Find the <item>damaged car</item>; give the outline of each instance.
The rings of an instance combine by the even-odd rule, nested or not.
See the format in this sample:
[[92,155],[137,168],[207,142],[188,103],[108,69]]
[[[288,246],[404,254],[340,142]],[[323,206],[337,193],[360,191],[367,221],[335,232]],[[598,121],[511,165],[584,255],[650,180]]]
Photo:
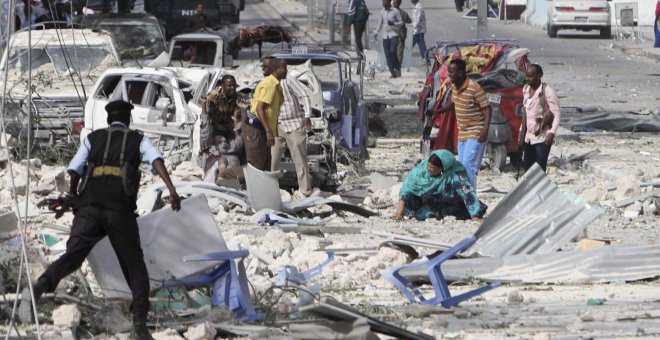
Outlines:
[[93,85],[97,77],[106,69],[120,65],[120,58],[112,38],[107,34],[97,32],[87,29],[44,29],[31,31],[31,42],[28,37],[29,30],[21,30],[12,35],[8,49],[4,52],[0,68],[0,76],[6,87],[4,93],[4,109],[6,116],[10,117],[6,125],[6,131],[20,142],[27,141],[28,132],[27,125],[32,126],[30,134],[35,143],[52,145],[59,142],[70,143],[82,126],[83,108],[87,99],[87,92]]
[[109,69],[101,75],[93,88],[85,107],[84,127],[81,134],[81,138],[95,130],[107,127],[107,115],[105,107],[109,102],[120,99],[131,103],[135,106],[131,114],[131,127],[144,132],[163,152],[168,161],[177,164],[182,161],[189,160],[199,147],[199,133],[192,133],[199,130],[194,126],[199,124],[199,113],[188,106],[189,102],[208,90],[209,80],[214,78],[213,71],[202,69],[170,68],[146,68],[117,68]]
[[433,50],[432,56],[426,56],[432,65],[428,71],[424,89],[420,92],[418,104],[418,116],[424,123],[422,134],[423,152],[428,154],[431,150],[444,149],[457,153],[458,127],[454,110],[441,114],[436,114],[440,108],[450,103],[453,86],[448,75],[448,68],[450,60],[459,58],[466,61],[468,77],[476,81],[486,93],[492,109],[486,154],[492,168],[503,169],[510,155],[513,162],[519,159],[518,135],[523,115],[523,102],[524,71],[529,63],[527,56],[530,50],[519,47],[518,41],[499,39],[478,39],[466,41],[439,42]]
[[[340,182],[337,172],[337,162],[348,164],[360,164],[368,158],[367,144],[368,140],[368,113],[362,93],[362,77],[357,81],[353,80],[354,67],[364,67],[364,59],[352,57],[344,53],[306,53],[302,54],[276,54],[272,56],[287,61],[289,71],[286,77],[295,77],[307,88],[312,108],[312,128],[308,135],[307,143],[308,161],[312,175],[313,186],[332,192],[339,186]],[[254,88],[263,77],[259,63],[251,63],[238,68],[235,75],[240,88]],[[294,164],[287,150],[283,157],[281,164],[283,174],[280,180],[281,187],[294,188],[298,185]]]

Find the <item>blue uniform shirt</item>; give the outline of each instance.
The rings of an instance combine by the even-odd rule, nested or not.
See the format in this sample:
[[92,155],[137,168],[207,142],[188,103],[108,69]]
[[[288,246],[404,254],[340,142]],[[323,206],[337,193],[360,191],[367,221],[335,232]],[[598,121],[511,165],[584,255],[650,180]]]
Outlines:
[[[68,171],[73,171],[82,176],[84,167],[87,161],[91,146],[87,137],[85,137],[75,155],[68,166]],[[140,149],[141,161],[151,166],[154,160],[161,158],[162,160],[162,155],[151,143],[148,138],[143,138],[140,145]],[[122,122],[114,122],[110,125],[118,125],[126,127]]]

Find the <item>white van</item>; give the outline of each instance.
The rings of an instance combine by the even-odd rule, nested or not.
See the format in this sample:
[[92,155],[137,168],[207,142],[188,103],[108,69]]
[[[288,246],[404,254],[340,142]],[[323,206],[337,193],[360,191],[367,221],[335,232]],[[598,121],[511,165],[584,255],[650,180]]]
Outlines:
[[572,29],[586,31],[599,30],[602,38],[611,38],[610,13],[610,8],[607,0],[550,0],[548,6],[548,10],[547,33],[549,37],[556,38],[557,34],[560,29]]

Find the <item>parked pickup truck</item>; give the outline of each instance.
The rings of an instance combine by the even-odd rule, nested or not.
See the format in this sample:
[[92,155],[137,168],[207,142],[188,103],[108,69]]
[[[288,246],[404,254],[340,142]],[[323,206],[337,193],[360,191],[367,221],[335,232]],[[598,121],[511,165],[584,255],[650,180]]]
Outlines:
[[[59,142],[73,142],[72,136],[77,133],[82,125],[83,108],[87,98],[87,93],[98,76],[107,68],[120,66],[120,60],[115,44],[108,34],[100,33],[87,29],[42,29],[31,31],[31,43],[28,45],[28,30],[22,30],[13,34],[9,43],[9,47],[3,54],[0,69],[0,82],[6,82],[5,115],[10,118],[6,125],[8,133],[17,138],[19,143],[27,140],[28,132],[26,128],[31,117],[31,133],[35,143],[48,144],[52,145]],[[29,99],[28,83],[33,90]],[[31,50],[31,60],[28,59],[28,50]]]

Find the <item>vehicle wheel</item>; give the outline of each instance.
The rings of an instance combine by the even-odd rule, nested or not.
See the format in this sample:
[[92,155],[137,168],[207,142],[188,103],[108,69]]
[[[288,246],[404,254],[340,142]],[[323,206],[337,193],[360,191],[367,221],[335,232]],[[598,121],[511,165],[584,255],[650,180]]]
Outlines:
[[501,172],[503,170],[507,160],[507,151],[505,143],[488,143],[487,149],[488,157],[492,169],[497,169]]
[[601,38],[610,39],[611,37],[611,28],[609,25],[608,27],[604,27],[600,29],[600,36]]
[[548,23],[547,26],[547,33],[550,38],[556,38],[557,36],[558,28],[555,26]]

